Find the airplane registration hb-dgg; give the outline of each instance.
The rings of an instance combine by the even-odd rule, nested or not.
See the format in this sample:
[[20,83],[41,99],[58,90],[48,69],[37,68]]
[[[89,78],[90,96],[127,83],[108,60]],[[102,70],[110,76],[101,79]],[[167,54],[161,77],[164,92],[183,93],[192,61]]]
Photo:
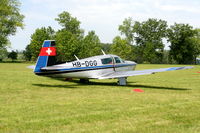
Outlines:
[[90,78],[91,79],[110,79],[117,78],[118,80],[118,84],[121,85],[126,85],[127,83],[127,77],[132,76],[151,74],[158,72],[170,71],[175,70],[189,69],[193,66],[177,67],[165,68],[155,69],[139,70],[135,71],[136,63],[132,61],[126,61],[122,60],[119,56],[109,54],[105,54],[102,50],[103,54],[104,55],[95,56],[83,59],[78,59],[75,54],[76,59],[75,61],[63,63],[61,64],[56,64],[56,52],[55,41],[53,40],[45,40],[41,49],[38,59],[34,68],[34,72],[35,74],[40,76],[57,77],[72,78],[76,78],[80,79],[81,82],[88,82]]

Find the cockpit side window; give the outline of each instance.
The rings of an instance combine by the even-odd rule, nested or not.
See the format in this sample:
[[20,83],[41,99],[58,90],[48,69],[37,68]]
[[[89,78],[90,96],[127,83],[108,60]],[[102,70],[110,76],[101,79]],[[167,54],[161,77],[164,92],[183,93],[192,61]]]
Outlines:
[[121,61],[119,57],[114,57],[115,61],[115,63],[121,63]]
[[103,58],[105,59],[101,59],[102,64],[112,64],[112,58]]

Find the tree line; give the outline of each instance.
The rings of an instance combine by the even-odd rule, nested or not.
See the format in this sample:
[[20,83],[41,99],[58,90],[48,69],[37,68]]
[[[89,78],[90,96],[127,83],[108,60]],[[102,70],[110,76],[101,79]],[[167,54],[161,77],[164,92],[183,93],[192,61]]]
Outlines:
[[[200,29],[195,29],[188,24],[179,24],[175,23],[174,25],[168,26],[166,20],[160,20],[151,18],[146,21],[141,22],[135,21],[131,18],[126,18],[123,22],[118,28],[122,36],[115,37],[111,46],[112,53],[119,53],[120,51],[119,47],[125,48],[123,53],[121,50],[121,55],[128,58],[136,61],[140,63],[167,63],[188,64],[194,64],[198,55],[200,54]],[[169,43],[169,50],[164,49],[165,45],[164,40]]]
[[[56,40],[57,46],[57,52],[58,56],[57,60],[60,62],[66,61],[70,61],[75,59],[74,55],[76,55],[80,58],[84,58],[92,56],[101,54],[101,49],[105,50],[107,54],[108,53],[115,54],[127,60],[133,60],[139,63],[166,63],[189,64],[194,64],[198,55],[200,54],[200,29],[195,29],[188,24],[179,24],[175,23],[174,25],[168,26],[166,20],[161,20],[150,18],[146,21],[141,22],[135,21],[131,18],[126,18],[123,22],[118,28],[120,35],[115,37],[111,44],[105,44],[101,43],[99,37],[95,33],[95,31],[90,31],[84,36],[84,30],[80,28],[80,22],[77,18],[70,16],[72,15],[64,10],[55,20],[60,24],[62,28],[60,30],[56,31],[49,27],[46,28],[44,27],[36,29],[35,33],[32,34],[30,44],[26,48],[24,54],[27,60],[36,60],[43,42],[45,40]],[[164,49],[166,41],[167,43],[168,41],[170,49],[166,50]]]
[[[194,64],[197,58],[200,54],[200,29],[194,29],[191,25],[187,24],[181,24],[175,23],[172,25],[168,25],[167,21],[159,19],[149,18],[148,20],[140,22],[141,21],[134,21],[133,18],[126,18],[118,28],[120,35],[116,36],[110,44],[102,43],[99,38],[93,30],[86,33],[80,26],[81,22],[77,18],[72,16],[69,12],[65,11],[58,15],[55,19],[60,25],[61,29],[55,31],[51,26],[38,28],[31,36],[30,42],[23,51],[24,59],[28,61],[35,61],[38,56],[44,40],[56,40],[57,52],[57,61],[60,62],[75,60],[74,54],[80,58],[84,58],[101,54],[101,48],[107,53],[115,54],[123,58],[123,59],[136,61],[138,63],[165,63],[188,64]],[[8,37],[15,34],[17,27],[23,28],[23,20],[24,16],[20,14],[19,9],[20,3],[16,0],[2,0],[2,4],[0,6],[0,52],[0,60],[4,58],[7,52],[7,48],[9,47],[9,42]],[[167,42],[169,46],[168,50],[164,49],[164,48]]]

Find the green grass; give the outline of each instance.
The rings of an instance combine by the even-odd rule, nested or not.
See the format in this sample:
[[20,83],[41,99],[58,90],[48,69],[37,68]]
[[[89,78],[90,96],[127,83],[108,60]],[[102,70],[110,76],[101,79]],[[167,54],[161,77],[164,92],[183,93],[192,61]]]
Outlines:
[[[200,66],[197,66],[193,69],[159,73],[152,75],[129,77],[127,86],[116,86],[116,80],[92,80],[89,85],[79,83],[75,81],[73,82],[69,82],[42,77],[35,76],[32,72],[32,70],[25,68],[30,64],[16,63],[0,63],[0,132],[11,133],[33,133],[38,132],[63,133],[67,132],[78,133],[82,132],[89,133],[97,132],[112,133],[200,133],[200,73],[196,73],[200,70]],[[138,65],[137,69],[144,69],[159,68],[175,66],[176,65]],[[144,93],[136,93],[131,90],[137,88],[143,89]]]

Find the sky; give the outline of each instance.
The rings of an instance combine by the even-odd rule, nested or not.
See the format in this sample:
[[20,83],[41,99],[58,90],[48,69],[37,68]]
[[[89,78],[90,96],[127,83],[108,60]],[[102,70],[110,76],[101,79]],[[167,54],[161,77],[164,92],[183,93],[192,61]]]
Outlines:
[[85,30],[85,35],[89,31],[94,30],[99,37],[102,43],[111,43],[114,37],[120,34],[118,30],[118,26],[122,23],[125,18],[131,17],[135,21],[145,21],[149,18],[153,18],[165,20],[168,22],[168,25],[172,25],[176,22],[177,23],[182,23],[189,24],[195,28],[200,28],[200,0],[19,0],[21,3],[20,12],[25,16],[24,21],[25,25],[24,29],[18,29],[16,35],[10,37],[11,45],[11,49],[16,50],[23,50],[30,42],[31,36],[35,31],[38,28],[51,26],[53,29],[57,30],[61,28],[59,24],[55,20],[59,14],[65,11],[69,12],[72,16],[77,18],[81,23],[81,28]]

